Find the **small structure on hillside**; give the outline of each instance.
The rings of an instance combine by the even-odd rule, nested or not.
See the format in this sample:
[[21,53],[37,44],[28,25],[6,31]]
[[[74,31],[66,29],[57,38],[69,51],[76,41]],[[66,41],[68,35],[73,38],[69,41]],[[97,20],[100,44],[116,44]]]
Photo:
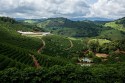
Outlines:
[[50,32],[28,32],[18,31],[16,31],[22,35],[40,35],[45,36],[51,34]]
[[90,58],[84,57],[82,58],[78,58],[78,61],[80,62],[76,63],[82,66],[90,66],[94,63],[93,62]]
[[80,62],[83,63],[92,63],[92,60],[86,57],[83,58],[77,60]]
[[90,59],[85,57],[85,58],[82,59],[83,62],[90,63],[93,61],[91,60]]

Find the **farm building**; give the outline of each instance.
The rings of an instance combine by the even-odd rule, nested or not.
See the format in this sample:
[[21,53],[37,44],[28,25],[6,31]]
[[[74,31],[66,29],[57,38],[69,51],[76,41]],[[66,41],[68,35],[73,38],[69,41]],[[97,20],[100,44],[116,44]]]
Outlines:
[[77,59],[81,62],[86,63],[91,63],[93,61],[90,59],[85,57],[81,59]]
[[42,35],[43,36],[51,34],[50,32],[28,32],[18,31],[16,31],[22,35]]

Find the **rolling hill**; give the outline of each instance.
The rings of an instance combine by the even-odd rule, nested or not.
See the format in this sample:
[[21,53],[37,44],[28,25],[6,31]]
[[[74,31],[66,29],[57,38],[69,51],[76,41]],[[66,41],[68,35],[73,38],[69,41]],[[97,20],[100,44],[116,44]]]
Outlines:
[[[37,20],[39,19],[31,19],[27,20],[29,19],[23,20],[24,24],[26,20],[27,22],[37,26],[37,30],[42,31],[48,31],[52,33],[53,34],[65,36],[76,37],[95,37],[107,39],[112,40],[117,40],[121,39],[120,40],[125,38],[124,20],[125,18],[123,18],[110,22],[112,21],[90,21],[86,20],[82,21],[73,21],[66,18],[60,17],[56,18],[50,18],[42,20],[41,19]],[[34,23],[35,21],[35,25]]]
[[42,22],[37,24],[38,27],[46,29],[48,31],[52,32],[54,34],[67,36],[78,37],[94,37],[99,35],[101,31],[105,30],[105,28],[107,29],[107,28],[102,26],[100,25],[98,25],[91,21],[72,21],[66,18],[51,18],[47,19]]
[[100,34],[101,37],[105,37],[104,36],[108,38],[109,39],[115,40],[119,40],[120,39],[121,40],[125,38],[125,18],[122,18],[111,22],[105,23],[104,26],[107,27],[111,28],[111,30],[105,31]]
[[107,23],[104,25],[115,29],[121,31],[125,32],[125,17],[120,19],[119,19],[112,22]]
[[45,20],[44,18],[40,19],[22,19],[20,20],[16,19],[17,21],[25,23],[34,24],[41,22]]
[[[42,22],[37,24],[39,27],[47,30],[54,34],[38,37],[34,37],[36,36],[31,37],[22,35],[16,32],[19,30],[26,31],[34,31],[34,25],[27,23],[18,22],[11,18],[7,17],[0,17],[0,83],[6,83],[10,82],[15,83],[25,83],[29,82],[34,83],[39,83],[43,82],[48,83],[84,83],[82,82],[89,83],[116,83],[114,82],[123,83],[125,80],[125,74],[125,67],[124,69],[125,63],[125,51],[124,32],[113,28],[108,27],[104,27],[103,25],[96,24],[90,21],[76,21],[76,22],[69,20],[65,18],[53,18],[47,19]],[[110,56],[106,58],[100,58],[96,56],[96,53],[106,53]],[[94,61],[90,63],[86,61],[79,61],[80,58],[84,60],[85,57],[90,59]],[[90,64],[92,65],[86,67],[78,64],[84,64],[82,65]],[[118,38],[123,39],[121,40],[117,40]],[[79,38],[73,38],[75,37],[81,37]],[[69,37],[72,36],[74,37]],[[113,41],[116,40],[118,41]]]
[[[21,27],[16,25],[18,25],[25,26],[20,24],[21,23],[16,23],[16,20],[14,24],[9,21],[11,18],[7,18],[6,21],[0,20],[1,24],[0,22],[0,70],[2,70],[6,68],[8,68],[15,67],[20,69],[28,67],[33,67],[35,66],[31,56],[29,55],[34,55],[40,64],[41,65],[44,67],[50,67],[57,64],[58,65],[65,65],[72,62],[69,62],[71,61],[62,58],[50,56],[51,55],[46,55],[46,53],[42,54],[40,54],[37,52],[38,48],[40,48],[43,44],[41,39],[37,38],[35,38],[23,36],[18,33],[17,34],[17,30],[25,30],[25,31],[29,30],[28,31],[32,30],[31,28],[27,29],[29,27],[26,27],[26,26],[21,29],[19,28]],[[50,62],[46,63],[49,59]]]
[[[125,37],[125,32],[122,32],[114,28],[110,28],[109,26],[103,26],[105,25],[99,22],[97,23],[98,22],[86,21],[88,20],[82,21],[72,21],[66,18],[50,18],[48,19],[47,19],[37,24],[37,26],[43,29],[45,29],[45,30],[57,35],[60,35],[74,37],[79,37],[83,38],[84,37],[95,37],[107,39],[111,40],[115,40],[124,39]],[[107,22],[104,23],[106,23],[108,24],[109,23],[111,23],[109,22],[107,23]]]

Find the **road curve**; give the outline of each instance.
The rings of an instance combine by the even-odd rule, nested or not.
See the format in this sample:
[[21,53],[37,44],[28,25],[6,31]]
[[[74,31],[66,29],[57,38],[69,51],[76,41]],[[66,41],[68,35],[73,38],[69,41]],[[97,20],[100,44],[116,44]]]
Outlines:
[[42,50],[45,46],[46,44],[44,40],[42,38],[42,43],[41,47],[37,50],[37,54],[38,52],[40,54]]

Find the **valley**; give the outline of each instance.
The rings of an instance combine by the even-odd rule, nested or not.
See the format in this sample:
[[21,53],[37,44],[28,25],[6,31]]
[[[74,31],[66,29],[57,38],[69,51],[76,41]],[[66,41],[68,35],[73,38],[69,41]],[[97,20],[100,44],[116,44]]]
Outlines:
[[[80,83],[83,81],[86,83],[114,83],[118,81],[118,83],[124,78],[124,72],[125,68],[122,66],[125,66],[125,41],[124,22],[124,18],[116,20],[111,22],[107,22],[104,24],[100,23],[96,23],[93,21],[73,21],[66,18],[50,18],[43,20],[38,19],[35,20],[29,19],[18,21],[12,18],[8,17],[0,17],[0,82],[5,82],[9,81],[13,83],[14,82],[36,82],[55,83],[53,82],[74,83]],[[111,80],[107,80],[110,76]],[[111,24],[115,22],[115,25]],[[90,78],[88,79],[85,78]]]

